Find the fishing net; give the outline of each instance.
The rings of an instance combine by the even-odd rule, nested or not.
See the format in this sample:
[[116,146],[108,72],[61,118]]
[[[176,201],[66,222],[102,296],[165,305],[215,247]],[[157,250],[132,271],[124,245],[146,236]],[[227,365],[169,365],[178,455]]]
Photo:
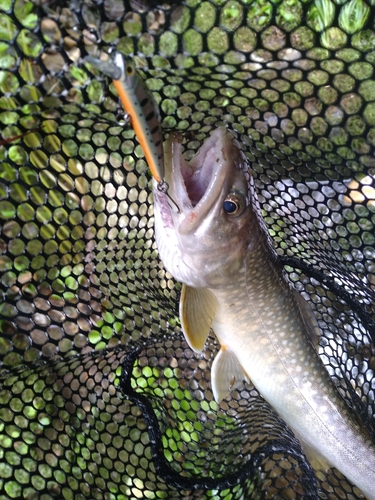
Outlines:
[[375,440],[374,414],[375,164],[375,53],[374,2],[370,0],[228,0],[165,2],[142,0],[91,0],[63,2],[43,0],[2,0],[0,7],[0,254],[1,286],[0,499],[231,499],[311,498],[352,500],[363,497],[335,468],[315,476],[295,436],[252,386],[245,384],[218,405],[213,399],[209,370],[218,347],[213,335],[202,356],[194,354],[183,340],[178,319],[179,286],[163,268],[154,242],[151,180],[143,154],[110,80],[83,59],[88,55],[104,58],[115,49],[132,58],[160,106],[163,130],[183,130],[188,158],[215,127],[224,124],[238,135],[252,167],[262,212],[282,264],[297,289],[310,302],[321,328],[320,355],[337,388]]

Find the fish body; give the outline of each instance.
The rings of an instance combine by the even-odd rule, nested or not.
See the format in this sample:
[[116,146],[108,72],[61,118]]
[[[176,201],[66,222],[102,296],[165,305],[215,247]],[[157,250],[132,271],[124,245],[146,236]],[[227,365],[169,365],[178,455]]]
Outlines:
[[319,328],[308,304],[288,282],[276,258],[257,207],[249,166],[230,133],[225,128],[218,128],[205,142],[194,158],[188,163],[182,157],[181,135],[171,134],[166,145],[165,177],[170,187],[170,192],[180,207],[180,212],[172,212],[164,194],[154,189],[155,211],[155,233],[160,256],[167,270],[183,285],[180,303],[180,316],[183,332],[190,346],[197,352],[202,352],[211,326],[220,343],[221,348],[212,365],[211,381],[215,399],[219,401],[245,379],[250,380],[296,434],[316,470],[327,468],[331,465],[338,469],[364,493],[369,500],[375,500],[375,448],[370,438],[358,424],[333,384],[316,351]]

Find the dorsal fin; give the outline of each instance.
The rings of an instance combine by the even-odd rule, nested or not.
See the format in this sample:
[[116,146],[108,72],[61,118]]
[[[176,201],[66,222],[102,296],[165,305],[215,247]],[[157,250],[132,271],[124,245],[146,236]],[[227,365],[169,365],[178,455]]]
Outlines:
[[206,288],[196,289],[183,284],[181,294],[179,311],[182,330],[189,345],[195,352],[201,352],[203,348],[211,328],[212,322],[214,318],[216,310],[217,302],[216,298],[212,292]]

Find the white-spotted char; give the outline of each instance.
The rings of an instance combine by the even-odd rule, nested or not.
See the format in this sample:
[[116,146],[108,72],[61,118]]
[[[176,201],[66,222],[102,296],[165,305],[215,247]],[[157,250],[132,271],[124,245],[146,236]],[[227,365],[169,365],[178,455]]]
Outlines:
[[180,302],[180,316],[182,328],[187,341],[194,351],[202,352],[211,327],[222,345],[212,364],[211,381],[215,400],[219,401],[245,380],[251,380],[263,396],[296,434],[315,470],[326,470],[330,466],[336,467],[371,500],[375,500],[375,447],[366,431],[360,426],[335,387],[317,352],[317,343],[320,331],[310,306],[288,281],[280,267],[259,213],[249,165],[227,129],[218,128],[204,143],[196,155],[188,163],[182,156],[181,134],[175,133],[168,138],[165,151],[165,178],[170,187],[170,193],[180,207],[180,213],[172,212],[165,197],[154,182],[155,218],[155,233],[160,256],[167,270],[183,284]]

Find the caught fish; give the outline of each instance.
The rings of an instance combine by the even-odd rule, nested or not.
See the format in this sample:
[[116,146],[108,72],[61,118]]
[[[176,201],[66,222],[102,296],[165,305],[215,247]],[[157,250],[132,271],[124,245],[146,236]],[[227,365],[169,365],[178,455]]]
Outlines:
[[204,143],[196,155],[188,163],[182,156],[182,139],[180,133],[171,134],[167,140],[165,152],[165,178],[170,187],[170,193],[179,205],[180,213],[172,211],[164,194],[159,191],[154,182],[155,220],[155,233],[160,256],[167,270],[183,284],[180,302],[180,316],[183,333],[192,349],[198,353],[202,351],[211,327],[220,343],[221,347],[212,364],[211,381],[214,397],[218,402],[245,380],[252,382],[264,398],[297,435],[315,470],[325,470],[332,466],[336,467],[371,500],[375,500],[375,447],[370,438],[360,426],[337,391],[317,353],[319,328],[310,306],[286,279],[268,239],[264,223],[259,213],[250,171],[247,161],[229,131],[219,127]]

